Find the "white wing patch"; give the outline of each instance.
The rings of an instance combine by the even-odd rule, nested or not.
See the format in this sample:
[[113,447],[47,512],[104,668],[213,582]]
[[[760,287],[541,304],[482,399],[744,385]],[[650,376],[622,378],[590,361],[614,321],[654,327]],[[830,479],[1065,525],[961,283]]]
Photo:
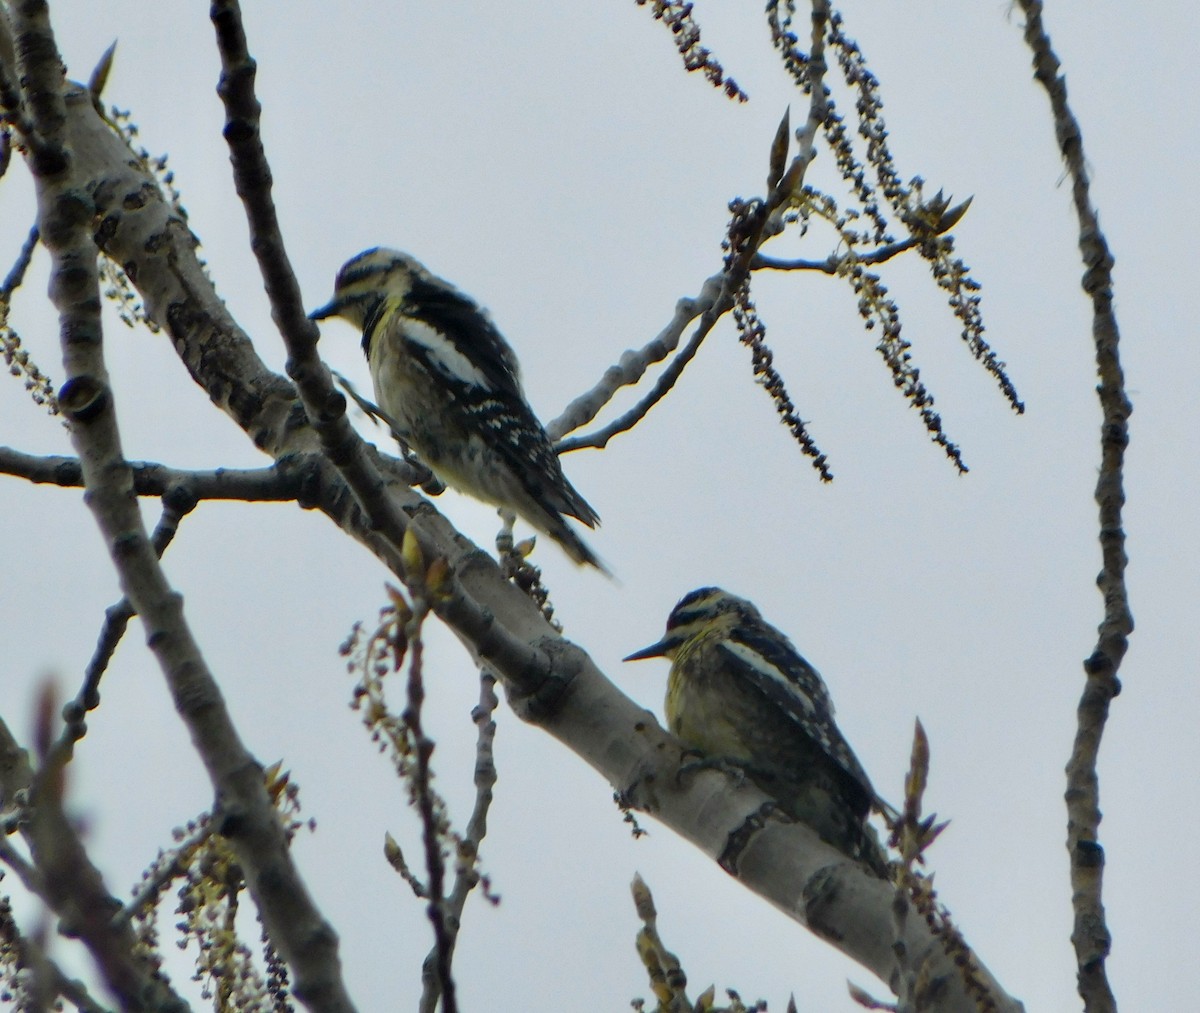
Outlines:
[[[816,716],[816,705],[809,695],[802,690],[804,689],[763,656],[745,644],[732,640],[721,641],[720,646],[756,671],[779,684],[786,690],[790,698],[798,702],[809,716]],[[825,704],[827,717],[832,717],[832,706],[827,700]]]
[[445,375],[463,383],[490,390],[491,385],[482,371],[447,338],[443,332],[425,322],[409,317],[404,317],[401,326],[404,339],[427,349],[430,359]]

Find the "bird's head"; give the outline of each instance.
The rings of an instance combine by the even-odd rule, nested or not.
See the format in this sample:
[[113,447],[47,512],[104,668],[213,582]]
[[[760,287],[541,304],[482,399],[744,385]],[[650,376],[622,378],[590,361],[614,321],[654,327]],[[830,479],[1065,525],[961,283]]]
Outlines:
[[751,602],[716,587],[704,587],[688,593],[675,605],[667,619],[665,635],[660,641],[628,656],[623,660],[629,661],[664,656],[672,659],[681,647],[699,635],[728,630],[747,622],[761,622],[761,614]]
[[334,297],[325,305],[311,312],[309,318],[315,321],[339,315],[362,330],[368,318],[381,302],[390,299],[402,301],[411,289],[415,279],[429,276],[428,271],[415,258],[394,249],[375,247],[362,252],[345,263],[336,276]]

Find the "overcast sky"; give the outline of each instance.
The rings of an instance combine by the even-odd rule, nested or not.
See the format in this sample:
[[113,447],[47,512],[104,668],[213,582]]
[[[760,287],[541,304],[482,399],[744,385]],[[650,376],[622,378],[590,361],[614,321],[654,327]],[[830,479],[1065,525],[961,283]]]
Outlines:
[[[1018,16],[1006,4],[864,2],[847,9],[847,24],[881,82],[899,172],[975,202],[957,232],[959,250],[981,282],[987,333],[1029,409],[1018,418],[968,353],[938,291],[915,259],[884,268],[923,378],[972,471],[960,478],[894,389],[846,285],[822,276],[756,278],[757,299],[781,373],[837,477],[824,487],[781,427],[728,323],[711,336],[673,394],[631,435],[563,459],[568,475],[605,522],[591,543],[620,579],[577,570],[548,540],[537,552],[566,630],[625,691],[660,714],[667,664],[618,660],[657,638],[673,602],[693,587],[715,583],[753,599],[826,677],[845,732],[882,795],[899,798],[915,715],[932,738],[931,806],[953,822],[930,856],[941,897],[984,962],[1029,1010],[1076,1010],[1062,792],[1083,668],[1102,614],[1093,491],[1099,454],[1090,308],[1080,288],[1076,228],[1044,94],[1032,82]],[[757,1],[697,4],[705,41],[752,99],[738,106],[681,68],[667,31],[631,2],[585,5],[524,1],[505,4],[248,3],[246,14],[280,219],[310,307],[327,301],[337,267],[368,245],[405,248],[485,304],[522,359],[530,402],[548,420],[630,348],[647,342],[718,267],[729,199],[762,193],[771,136],[786,106],[805,110],[773,54]],[[1127,478],[1131,602],[1137,623],[1100,761],[1112,984],[1129,1009],[1190,1009],[1200,985],[1190,925],[1196,913],[1197,623],[1196,327],[1185,311],[1196,228],[1196,20],[1191,4],[1049,3],[1046,17],[1082,128],[1102,223],[1116,258],[1116,303],[1134,412]],[[385,830],[412,847],[417,824],[353,710],[339,642],[383,603],[384,568],[322,517],[287,506],[204,505],[186,520],[164,563],[254,755],[290,767],[317,828],[295,846],[312,891],[339,932],[349,985],[362,1010],[411,1009],[431,937],[419,905],[381,857]],[[650,990],[636,955],[628,881],[639,870],[656,895],[662,934],[699,991],[711,982],[783,1009],[792,991],[801,1010],[850,1009],[844,979],[885,990],[650,819],[648,837],[632,841],[604,781],[553,740],[501,709],[496,750],[500,779],[482,859],[502,905],[469,904],[456,962],[463,1010],[619,1009]],[[106,101],[132,110],[146,148],[167,154],[218,289],[269,365],[284,365],[231,181],[216,87],[219,65],[204,4],[52,4],[69,75],[85,80],[106,45],[120,38]],[[75,762],[70,798],[113,891],[128,890],[173,828],[212,804],[209,786],[136,624],[118,654]],[[80,493],[0,481],[8,538],[1,594],[9,633],[0,687],[5,717],[26,735],[37,681],[50,673],[72,695],[117,584]],[[164,335],[126,329],[109,310],[106,343],[127,456],[181,467],[262,466],[266,461],[190,380]],[[475,676],[467,655],[446,632],[430,630],[429,721],[437,741],[437,783],[461,824],[470,809]],[[64,429],[31,405],[16,381],[0,392],[0,440],[27,451],[70,453]],[[47,372],[62,376],[40,252],[12,319]],[[13,259],[33,217],[32,188],[19,164],[0,183],[0,264]],[[356,332],[335,320],[322,328],[325,360],[370,391]],[[495,513],[449,492],[437,504],[471,539],[490,546]],[[824,258],[831,239],[816,230],[771,252]],[[824,151],[808,180],[842,195],[832,157]]]

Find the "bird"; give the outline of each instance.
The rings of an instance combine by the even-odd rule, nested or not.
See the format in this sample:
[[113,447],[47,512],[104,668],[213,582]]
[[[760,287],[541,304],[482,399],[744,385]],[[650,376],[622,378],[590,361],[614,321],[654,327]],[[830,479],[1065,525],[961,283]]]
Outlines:
[[566,479],[550,439],[525,398],[516,353],[477,303],[405,252],[377,246],[353,256],[336,274],[333,299],[308,315],[314,322],[338,316],[360,329],[378,406],[388,415],[399,439],[446,485],[519,516],[557,542],[572,560],[608,572],[596,555],[564,519],[569,515],[592,529],[600,523],[597,513]]
[[668,727],[685,747],[704,756],[700,766],[715,766],[749,776],[787,815],[809,826],[827,843],[886,879],[887,863],[876,836],[866,822],[872,807],[891,810],[876,794],[865,771],[835,723],[833,703],[820,674],[801,656],[784,633],[765,621],[755,604],[717,587],[702,587],[683,596],[668,615],[665,634],[659,641],[624,658],[625,662],[663,656],[671,661],[665,704]]

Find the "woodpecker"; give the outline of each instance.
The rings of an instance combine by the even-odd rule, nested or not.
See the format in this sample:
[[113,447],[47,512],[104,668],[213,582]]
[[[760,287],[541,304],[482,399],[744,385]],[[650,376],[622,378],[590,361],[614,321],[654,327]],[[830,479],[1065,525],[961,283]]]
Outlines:
[[366,250],[345,263],[336,276],[333,300],[308,315],[315,321],[339,315],[360,329],[377,403],[398,429],[397,435],[446,485],[517,515],[555,540],[574,561],[606,570],[593,552],[565,521],[567,515],[594,529],[599,516],[567,480],[549,438],[523,394],[516,355],[483,310],[465,294],[405,253],[381,247]]
[[784,813],[812,828],[824,841],[886,878],[887,862],[873,831],[865,823],[872,807],[884,808],[861,765],[834,722],[834,707],[822,678],[780,631],[765,621],[753,603],[713,586],[689,592],[673,607],[662,640],[627,657],[626,661],[665,656],[671,661],[665,704],[668,727],[687,747],[704,755],[707,764],[736,769],[751,777],[762,790],[776,799]]

